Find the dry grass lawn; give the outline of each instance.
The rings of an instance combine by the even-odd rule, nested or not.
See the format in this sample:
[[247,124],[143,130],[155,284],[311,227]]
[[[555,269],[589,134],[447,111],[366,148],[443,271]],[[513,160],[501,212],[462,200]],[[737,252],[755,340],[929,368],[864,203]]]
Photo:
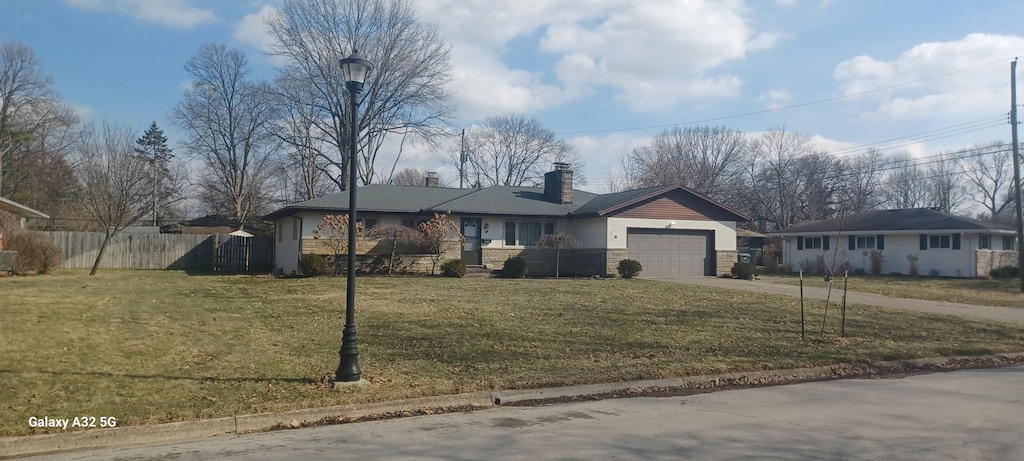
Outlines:
[[[494,389],[527,388],[828,364],[841,362],[1024,351],[1024,327],[981,323],[859,306],[849,309],[846,341],[800,341],[798,303],[792,298],[640,280],[529,280],[360,277],[357,308],[362,370],[372,386],[334,391],[323,385],[337,365],[345,301],[345,281],[339,278],[281,279],[155,271],[102,271],[96,278],[74,271],[53,276],[0,278],[0,437],[55,431],[28,428],[28,417],[114,416],[125,426]],[[808,331],[817,335],[822,311],[810,310]],[[838,334],[838,311],[831,311],[827,335]]]
[[[887,296],[991,306],[999,306],[1024,308],[1024,295],[1020,291],[1020,278],[995,280],[979,279],[966,279],[890,276],[876,276],[854,275],[849,278],[849,291],[879,294]],[[798,276],[791,275],[771,275],[764,279],[794,285],[799,284]],[[805,286],[828,287],[821,275],[805,275]],[[842,278],[835,287],[842,288]]]

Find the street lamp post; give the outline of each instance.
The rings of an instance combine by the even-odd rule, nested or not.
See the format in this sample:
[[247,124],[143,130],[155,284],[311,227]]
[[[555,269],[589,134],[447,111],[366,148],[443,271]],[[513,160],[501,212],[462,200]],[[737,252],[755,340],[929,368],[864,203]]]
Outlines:
[[357,116],[358,102],[357,97],[361,91],[366,77],[372,67],[370,63],[360,57],[356,49],[346,58],[339,60],[349,96],[350,128],[349,176],[348,233],[348,251],[346,306],[346,321],[342,336],[342,344],[339,351],[340,359],[335,381],[344,383],[359,382],[361,378],[361,370],[358,363],[359,354],[355,321],[355,277],[356,259],[355,255],[357,224],[356,210],[357,148],[358,120]]

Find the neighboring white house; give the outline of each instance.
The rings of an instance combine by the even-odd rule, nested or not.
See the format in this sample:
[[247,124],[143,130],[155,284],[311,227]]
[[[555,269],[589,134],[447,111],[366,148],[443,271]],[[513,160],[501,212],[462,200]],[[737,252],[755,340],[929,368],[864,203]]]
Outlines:
[[917,274],[925,276],[964,277],[986,277],[992,268],[1017,264],[1017,258],[1015,230],[1008,226],[956,216],[929,208],[893,210],[873,210],[835,219],[806,222],[769,234],[782,238],[782,263],[794,271],[820,272],[819,264],[823,261],[826,267],[835,267],[837,271],[846,266],[856,273],[871,273],[872,252],[882,256],[880,274],[910,274],[915,264]]
[[[681,186],[664,186],[607,194],[596,194],[572,189],[572,170],[557,164],[555,170],[546,174],[544,187],[518,187],[496,186],[479,189],[459,189],[436,187],[436,176],[427,176],[424,186],[367,185],[357,189],[357,216],[366,228],[388,224],[413,227],[439,213],[449,212],[466,239],[461,252],[445,258],[461,258],[466,264],[500,268],[507,257],[517,255],[526,259],[533,273],[545,273],[553,258],[553,251],[537,248],[540,235],[568,232],[581,241],[582,247],[567,252],[562,262],[562,272],[578,275],[613,275],[619,260],[628,258],[640,261],[643,266],[642,275],[711,275],[727,273],[736,259],[736,222],[750,220],[745,215]],[[344,192],[286,206],[265,217],[276,224],[276,267],[284,273],[297,272],[300,255],[314,251],[313,233],[326,214],[344,214],[348,208],[348,194]]]

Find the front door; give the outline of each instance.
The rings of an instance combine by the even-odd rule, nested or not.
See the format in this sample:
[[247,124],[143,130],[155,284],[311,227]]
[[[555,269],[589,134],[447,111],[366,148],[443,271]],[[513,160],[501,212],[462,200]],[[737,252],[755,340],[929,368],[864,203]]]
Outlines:
[[481,236],[481,218],[461,218],[461,231],[465,239],[462,250],[461,257],[462,261],[467,265],[479,265],[482,263]]

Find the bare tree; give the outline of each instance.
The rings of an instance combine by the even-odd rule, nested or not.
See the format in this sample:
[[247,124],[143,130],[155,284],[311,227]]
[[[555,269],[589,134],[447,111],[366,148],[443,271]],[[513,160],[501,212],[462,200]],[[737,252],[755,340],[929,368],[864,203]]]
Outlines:
[[611,192],[619,192],[637,189],[643,186],[643,180],[639,165],[632,161],[631,156],[632,152],[621,152],[618,157],[618,166],[609,167],[607,175],[608,179],[608,187]]
[[746,171],[751,184],[750,207],[755,220],[760,221],[759,227],[763,230],[776,230],[796,224],[801,218],[799,203],[801,188],[801,179],[799,173],[799,158],[812,152],[809,137],[780,128],[763,133],[749,143],[751,158]]
[[185,131],[183,144],[188,153],[202,162],[204,169],[199,180],[200,198],[211,211],[227,214],[242,224],[265,211],[271,200],[268,186],[271,179],[271,165],[276,152],[276,141],[268,130],[275,115],[266,84],[251,81],[248,76],[249,68],[247,59],[241,51],[228,49],[222,45],[207,44],[201,46],[184,67],[194,83],[171,112],[171,119]]
[[3,180],[8,169],[4,161],[17,149],[34,139],[38,138],[40,132],[51,129],[56,125],[66,126],[74,124],[77,120],[72,109],[62,102],[53,90],[51,78],[42,74],[39,63],[30,47],[17,41],[0,43],[0,196],[5,192]]
[[879,207],[883,201],[880,195],[882,176],[882,168],[884,164],[884,157],[880,150],[872,148],[866,152],[846,160],[843,174],[845,186],[840,191],[843,211],[849,213],[858,213],[875,209]]
[[425,185],[425,179],[428,173],[427,169],[423,168],[405,168],[398,171],[391,178],[390,184],[408,186],[421,186]]
[[954,213],[968,198],[968,194],[960,177],[962,170],[959,164],[959,159],[947,153],[939,153],[934,159],[930,161],[926,170],[927,198],[927,205],[937,208],[947,213]]
[[537,243],[537,247],[554,249],[556,253],[555,277],[559,279],[560,273],[560,257],[562,249],[571,249],[580,247],[581,243],[574,235],[567,233],[560,233],[556,234],[546,234],[541,236]]
[[635,149],[630,154],[630,162],[635,164],[645,185],[681,184],[709,197],[726,201],[734,200],[737,190],[736,183],[740,181],[743,174],[747,151],[743,133],[724,127],[697,126],[681,128],[677,126],[657,134],[650,145]]
[[883,183],[882,194],[888,207],[898,209],[919,208],[924,206],[927,202],[927,182],[924,172],[913,162],[913,158],[907,152],[901,152],[892,155],[887,163],[891,168]]
[[89,275],[95,275],[112,238],[129,226],[140,220],[149,210],[147,198],[151,190],[150,185],[149,163],[135,153],[134,135],[133,130],[110,124],[105,124],[99,132],[93,129],[87,131],[81,143],[77,171],[82,187],[82,203],[89,216],[99,224],[105,236]]
[[985,219],[993,220],[1013,203],[1012,198],[1012,153],[1011,146],[998,142],[994,142],[984,145],[975,145],[960,152],[961,165],[968,191],[974,201],[984,206],[988,215]]
[[349,110],[338,60],[355,49],[374,66],[364,87],[358,126],[361,151],[360,173],[363,184],[373,181],[378,151],[388,136],[413,134],[429,143],[442,133],[440,129],[450,118],[454,110],[446,87],[450,79],[449,49],[434,26],[420,23],[410,0],[284,0],[277,12],[266,21],[275,42],[274,53],[287,59],[287,65],[279,70],[291,78],[307,82],[313,93],[294,100],[295,104],[308,106],[316,111],[316,135],[334,148],[334,154],[324,156],[340,174],[332,180],[344,191],[349,183]]
[[413,244],[420,241],[422,234],[416,229],[399,225],[385,225],[381,226],[377,226],[367,231],[367,238],[381,240],[390,246],[390,255],[388,259],[388,275],[392,275],[395,264],[397,248],[401,244]]
[[307,79],[296,79],[294,75],[280,74],[275,81],[274,87],[277,91],[274,99],[279,117],[274,124],[273,134],[285,144],[285,155],[282,166],[286,177],[294,178],[295,188],[295,195],[298,200],[309,200],[327,193],[331,182],[328,171],[329,163],[324,151],[326,144],[321,137],[318,125],[321,121],[317,119],[319,112],[312,104],[297,104],[296,101],[312,101],[316,97],[315,89]]
[[841,191],[846,179],[843,175],[844,167],[843,161],[823,152],[814,152],[795,159],[798,177],[795,215],[797,221],[829,219],[836,216],[840,210]]
[[[517,186],[542,184],[544,174],[556,162],[566,162],[574,171],[574,182],[585,183],[584,166],[578,153],[572,145],[556,137],[553,131],[546,128],[536,119],[512,113],[486,118],[483,124],[467,130],[465,144],[467,177],[480,181],[481,186],[492,185]],[[458,158],[455,152],[451,161],[456,162]]]

